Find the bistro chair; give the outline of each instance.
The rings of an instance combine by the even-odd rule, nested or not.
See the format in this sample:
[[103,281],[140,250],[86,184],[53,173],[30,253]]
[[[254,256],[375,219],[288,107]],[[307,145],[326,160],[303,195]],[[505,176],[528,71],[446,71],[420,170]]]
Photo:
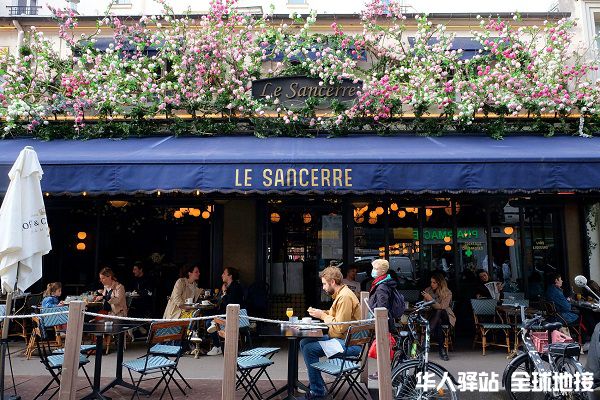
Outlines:
[[580,314],[578,319],[574,322],[570,324],[564,319],[556,309],[554,302],[550,301],[543,301],[541,303],[548,319],[556,321],[561,323],[565,327],[569,329],[569,332],[574,333],[577,337],[578,342],[581,347],[583,343],[582,337],[583,333],[586,329],[583,323],[582,317]]
[[[252,348],[252,340],[250,328],[250,321],[248,317],[247,309],[240,309],[239,314],[239,341],[240,349],[247,349]],[[224,338],[224,329],[226,320],[222,318],[216,318],[212,321],[217,324],[220,329],[218,333],[221,338]]]
[[[25,350],[26,359],[30,359],[37,346],[37,342],[42,335],[40,329],[44,330],[46,338],[44,339],[48,349],[52,349],[52,354],[64,354],[64,350],[60,328],[65,328],[68,321],[68,313],[43,317],[43,314],[68,311],[68,306],[58,306],[52,307],[40,308],[38,312],[39,317],[32,317],[34,324],[31,337]],[[84,355],[88,357],[96,350],[96,344],[80,344],[80,352]],[[48,332],[49,329],[54,331],[54,339],[52,340]]]
[[[375,329],[374,324],[350,325],[346,335],[344,352],[338,357],[332,358],[312,364],[312,367],[335,378],[329,389],[329,393],[331,393],[333,398],[345,398],[351,390],[355,398],[361,398],[366,400],[370,397],[366,388],[361,387],[359,378],[366,365],[367,359],[364,355],[367,347],[371,342],[373,338]],[[359,354],[353,355],[348,354],[350,348],[356,346],[360,348]],[[345,382],[348,384],[348,388],[342,397],[337,397]]]
[[[491,346],[506,347],[508,352],[510,352],[510,335],[509,333],[512,328],[511,324],[506,324],[496,310],[497,301],[494,299],[471,299],[476,331],[473,346],[477,343],[481,343],[483,355],[485,355],[486,347]],[[496,335],[501,332],[505,334],[505,344],[499,343],[496,339]],[[493,335],[494,341],[488,341],[487,336],[490,332]]]
[[[32,399],[35,400],[46,393],[54,382],[57,386],[51,394],[48,400],[52,399],[58,392],[60,387],[60,378],[64,361],[64,349],[60,354],[53,348],[54,344],[47,332],[46,327],[56,327],[64,324],[68,314],[61,314],[44,317],[41,315],[32,319],[35,326],[33,335],[37,336],[35,341],[41,363],[51,375],[51,379],[37,395]],[[91,389],[92,383],[84,366],[90,362],[86,355],[80,353],[79,358],[79,368],[82,369]],[[68,309],[68,307],[50,307],[45,309],[48,314],[48,312],[65,311],[59,309]]]
[[[160,398],[161,400],[167,390],[171,398],[174,399],[168,384],[173,380],[173,376],[177,371],[178,364],[181,353],[181,347],[186,335],[189,323],[186,321],[174,321],[172,322],[155,322],[151,324],[148,335],[147,344],[148,345],[146,355],[136,359],[123,362],[123,366],[127,369],[135,389],[130,399],[137,397],[139,400],[139,386],[146,376],[160,373],[161,377],[149,393],[152,394],[164,380],[165,386],[161,394]],[[173,342],[179,343],[179,351],[174,352],[172,357],[166,357],[152,352],[153,347],[157,351],[156,345],[163,345],[167,342]],[[133,371],[140,375],[136,383],[132,373]],[[178,389],[183,390],[177,383]]]

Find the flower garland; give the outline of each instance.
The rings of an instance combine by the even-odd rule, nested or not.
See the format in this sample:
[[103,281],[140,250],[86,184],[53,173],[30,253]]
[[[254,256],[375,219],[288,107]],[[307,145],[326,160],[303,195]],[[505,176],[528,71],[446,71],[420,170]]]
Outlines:
[[[51,9],[59,25],[59,36],[69,45],[69,58],[61,58],[49,39],[32,27],[18,57],[8,54],[0,55],[0,122],[3,138],[25,134],[48,138],[62,137],[79,138],[143,135],[148,133],[203,134],[248,131],[260,135],[310,135],[322,132],[337,134],[363,130],[387,133],[402,129],[419,133],[464,132],[480,129],[497,138],[510,131],[589,135],[598,127],[600,86],[591,77],[597,66],[585,60],[582,52],[571,49],[573,20],[545,21],[542,26],[524,26],[497,19],[480,19],[480,27],[471,36],[483,46],[478,55],[465,60],[461,50],[452,48],[454,37],[443,24],[435,25],[424,15],[416,16],[416,30],[409,44],[406,20],[397,1],[371,0],[362,12],[360,32],[347,32],[334,21],[328,34],[315,33],[316,14],[290,16],[292,22],[275,25],[269,15],[258,17],[237,11],[235,0],[212,0],[208,14],[195,19],[189,15],[177,16],[164,0],[159,1],[165,10],[162,16],[144,16],[130,24],[107,11],[92,35],[76,36],[77,18],[72,10]],[[364,84],[352,105],[334,101],[324,113],[322,99],[311,97],[301,106],[285,106],[273,98],[252,98],[252,81],[262,78],[301,75],[320,79],[320,84],[335,85],[345,79]],[[111,44],[102,52],[93,45],[106,29],[111,33]]]

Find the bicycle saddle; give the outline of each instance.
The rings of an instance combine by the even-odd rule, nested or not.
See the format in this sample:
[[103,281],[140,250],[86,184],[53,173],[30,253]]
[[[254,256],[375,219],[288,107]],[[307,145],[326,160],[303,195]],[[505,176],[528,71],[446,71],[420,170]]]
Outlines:
[[554,322],[550,323],[546,323],[539,326],[543,330],[551,331],[560,329],[562,327],[562,323],[558,322]]

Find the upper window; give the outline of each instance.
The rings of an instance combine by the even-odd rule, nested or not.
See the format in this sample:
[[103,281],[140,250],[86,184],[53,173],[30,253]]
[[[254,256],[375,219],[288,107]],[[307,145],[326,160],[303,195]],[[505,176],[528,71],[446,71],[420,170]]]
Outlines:
[[289,0],[287,1],[288,5],[306,5],[308,1],[309,0]]

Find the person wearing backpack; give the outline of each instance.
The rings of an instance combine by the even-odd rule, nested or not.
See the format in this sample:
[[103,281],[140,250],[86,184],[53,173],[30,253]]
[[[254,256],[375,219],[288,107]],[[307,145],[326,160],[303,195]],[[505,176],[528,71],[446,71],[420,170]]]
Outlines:
[[[397,290],[398,285],[397,280],[393,278],[389,272],[389,262],[384,259],[377,259],[372,262],[372,268],[371,275],[373,278],[369,292],[368,305],[371,311],[378,307],[385,307],[388,311],[388,324],[390,333],[396,333],[395,319],[401,317],[405,309],[405,305],[403,297]],[[369,375],[369,379],[378,379],[377,373]]]

